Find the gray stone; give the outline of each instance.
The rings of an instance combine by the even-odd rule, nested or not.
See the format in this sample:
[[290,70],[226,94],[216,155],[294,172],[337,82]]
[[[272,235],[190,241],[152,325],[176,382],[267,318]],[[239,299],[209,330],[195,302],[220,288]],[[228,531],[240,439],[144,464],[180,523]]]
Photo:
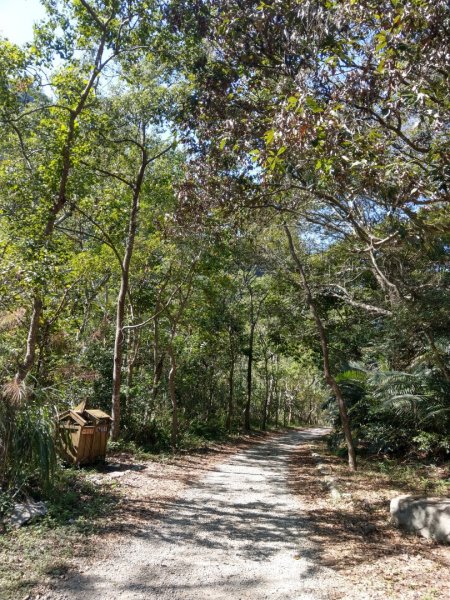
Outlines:
[[21,503],[16,503],[9,519],[10,523],[12,527],[18,528],[36,518],[44,516],[47,512],[47,508],[44,502],[35,502],[31,500],[28,500]]
[[127,474],[129,471],[130,470],[125,470],[123,471],[116,471],[108,473],[108,476],[113,479],[120,478]]
[[390,507],[392,522],[397,526],[403,527],[410,531],[416,532],[426,538],[430,538],[441,543],[445,543],[450,544],[450,498],[422,498],[406,495],[401,495],[391,500]]

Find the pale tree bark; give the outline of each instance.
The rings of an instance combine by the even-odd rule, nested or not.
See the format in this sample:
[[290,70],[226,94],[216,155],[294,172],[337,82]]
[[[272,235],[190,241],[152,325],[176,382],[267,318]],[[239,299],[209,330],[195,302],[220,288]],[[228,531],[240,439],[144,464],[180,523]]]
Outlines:
[[[280,398],[280,394],[278,377],[275,377],[274,383],[274,387],[275,409],[275,426],[278,427],[279,425],[279,416]],[[279,356],[277,354],[276,356],[276,364],[277,370],[276,372],[278,373],[279,360]]]
[[228,403],[226,421],[226,428],[228,432],[231,432],[233,419],[234,405],[234,383],[235,363],[236,359],[235,354],[234,341],[232,332],[230,327],[229,332],[230,354],[230,363],[228,377]]
[[27,339],[26,353],[23,361],[19,366],[15,376],[15,383],[20,386],[24,381],[26,376],[34,364],[35,360],[39,323],[43,310],[43,303],[41,298],[38,295],[33,298],[33,305]]
[[[253,364],[254,342],[254,338],[256,323],[252,321],[250,326],[249,341],[246,382],[247,384],[247,395],[245,408],[244,415],[244,427],[246,431],[249,431],[251,427],[251,420],[250,416],[253,382]],[[253,310],[252,312],[252,319],[253,317]]]
[[134,249],[135,240],[138,224],[139,202],[146,169],[149,163],[145,149],[142,149],[142,159],[138,175],[135,183],[132,188],[132,199],[129,216],[128,231],[121,271],[121,281],[116,306],[116,323],[113,356],[113,380],[111,416],[113,420],[111,430],[111,440],[117,440],[120,434],[121,405],[120,396],[121,390],[123,349],[124,335],[123,330],[125,315],[126,303],[129,287],[130,267]]
[[176,448],[178,444],[179,430],[178,405],[176,391],[176,378],[177,368],[176,357],[172,342],[173,342],[173,338],[168,345],[168,352],[170,360],[170,369],[168,379],[169,396],[171,401],[172,407],[171,437],[171,444],[173,448]]
[[315,322],[320,341],[322,351],[324,379],[330,388],[335,397],[339,411],[341,423],[343,429],[348,451],[348,462],[351,470],[356,470],[356,454],[345,400],[338,384],[332,374],[329,355],[329,348],[326,333],[311,291],[307,277],[302,263],[295,248],[292,236],[288,226],[284,225],[289,245],[291,256],[299,272],[308,305]]
[[269,355],[266,347],[264,355],[264,364],[265,386],[265,390],[263,407],[261,425],[262,431],[266,430],[269,410],[273,389],[274,378],[269,369],[269,364],[272,360],[274,355]]
[[261,427],[263,431],[266,429],[267,417],[268,404],[269,398],[269,379],[268,362],[269,358],[265,352],[264,361],[264,368],[265,388],[263,408],[262,414]]

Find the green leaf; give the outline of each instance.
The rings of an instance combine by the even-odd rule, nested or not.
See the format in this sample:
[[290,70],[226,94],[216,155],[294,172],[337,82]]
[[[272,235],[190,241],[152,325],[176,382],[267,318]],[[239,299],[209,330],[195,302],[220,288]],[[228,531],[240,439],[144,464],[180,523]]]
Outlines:
[[311,109],[313,113],[318,113],[323,112],[323,109],[320,105],[315,99],[315,98],[311,96],[306,96],[305,101],[306,105]]
[[295,96],[290,96],[287,101],[287,108],[289,109],[293,109],[297,106],[298,102],[298,98]]
[[269,145],[273,142],[275,135],[275,131],[272,129],[267,131],[264,134],[264,138],[266,145],[270,146]]

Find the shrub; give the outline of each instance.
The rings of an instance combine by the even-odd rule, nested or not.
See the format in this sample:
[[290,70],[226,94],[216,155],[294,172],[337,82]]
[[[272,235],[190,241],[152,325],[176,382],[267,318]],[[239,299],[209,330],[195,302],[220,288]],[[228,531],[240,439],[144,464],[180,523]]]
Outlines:
[[0,485],[3,490],[14,489],[18,491],[27,491],[35,486],[41,489],[48,489],[55,471],[57,462],[55,444],[55,411],[35,399],[24,396],[12,396],[4,391],[0,397]]

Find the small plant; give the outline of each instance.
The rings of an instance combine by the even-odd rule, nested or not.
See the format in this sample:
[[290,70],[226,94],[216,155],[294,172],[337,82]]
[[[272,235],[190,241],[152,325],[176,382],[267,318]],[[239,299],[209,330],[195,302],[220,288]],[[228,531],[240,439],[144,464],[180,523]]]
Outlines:
[[56,468],[57,462],[55,445],[54,414],[49,407],[41,404],[34,399],[21,398],[18,401],[3,394],[0,400],[0,482],[2,489],[19,489],[35,485],[43,489],[48,489]]
[[13,507],[13,499],[11,493],[7,492],[0,492],[0,522],[10,513]]

